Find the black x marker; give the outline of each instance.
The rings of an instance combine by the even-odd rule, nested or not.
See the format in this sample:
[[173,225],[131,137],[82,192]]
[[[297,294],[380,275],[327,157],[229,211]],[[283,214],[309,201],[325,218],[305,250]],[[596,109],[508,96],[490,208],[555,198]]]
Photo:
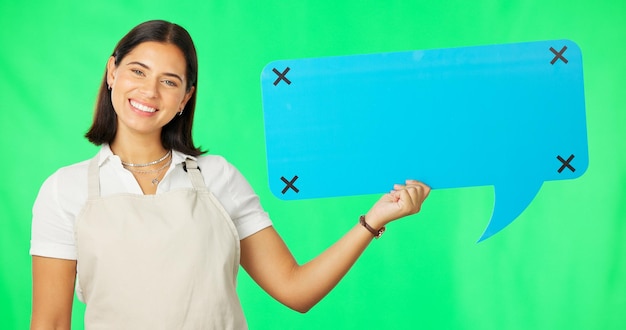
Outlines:
[[567,160],[564,160],[560,155],[558,156],[557,157],[558,160],[562,162],[563,165],[558,169],[558,173],[560,173],[566,168],[567,168],[573,172],[575,172],[575,169],[570,163],[574,158],[575,157],[572,153]]
[[296,193],[300,192],[298,188],[294,186],[294,182],[298,179],[298,176],[297,175],[293,177],[291,181],[287,180],[285,177],[281,177],[281,179],[286,185],[284,189],[282,190],[282,194],[284,194],[289,190],[287,189],[291,189]]
[[567,46],[563,46],[563,48],[559,51],[558,52],[552,47],[550,47],[550,51],[555,54],[555,56],[551,61],[550,63],[553,65],[557,62],[556,61],[560,59],[561,60],[566,64],[568,63],[568,61],[563,55],[563,53],[567,50]]
[[272,69],[272,70],[278,77],[274,82],[273,84],[276,86],[282,80],[284,80],[289,86],[291,83],[291,82],[287,77],[286,79],[286,75],[290,70],[289,66],[288,68],[287,66],[286,68],[282,73],[275,68]]

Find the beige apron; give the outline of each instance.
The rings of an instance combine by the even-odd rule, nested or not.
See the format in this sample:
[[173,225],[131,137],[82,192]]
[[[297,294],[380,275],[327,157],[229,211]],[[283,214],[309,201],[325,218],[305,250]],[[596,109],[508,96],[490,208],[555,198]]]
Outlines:
[[76,231],[78,282],[86,304],[85,328],[89,330],[108,329],[151,329],[248,329],[236,293],[236,279],[240,258],[239,238],[231,219],[217,199],[208,191],[195,161],[187,159],[186,166],[193,188],[176,190],[155,195],[120,194],[100,198],[98,156],[89,165],[89,194],[87,203],[77,218]]

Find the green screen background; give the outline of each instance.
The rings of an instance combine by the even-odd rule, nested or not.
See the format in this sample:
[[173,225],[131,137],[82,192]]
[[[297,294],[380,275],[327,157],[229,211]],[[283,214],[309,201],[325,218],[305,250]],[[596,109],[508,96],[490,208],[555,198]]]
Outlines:
[[[284,202],[271,195],[267,183],[260,84],[260,73],[263,66],[272,60],[523,42],[567,38],[579,43],[583,56],[590,164],[586,173],[578,180],[546,182],[526,211],[504,231],[479,244],[475,244],[490,217],[494,201],[493,187],[434,190],[421,213],[391,224],[385,236],[373,242],[345,279],[321,302],[306,315],[291,311],[268,296],[242,271],[239,277],[239,293],[251,329],[626,329],[626,118],[625,105],[626,1],[572,1],[351,1],[133,1],[119,0],[101,1],[27,2],[2,0],[0,7],[0,112],[0,149],[2,153],[0,195],[0,329],[26,329],[29,323],[31,298],[31,272],[29,250],[31,207],[42,181],[59,167],[92,157],[98,150],[82,137],[90,123],[95,97],[107,58],[117,41],[132,27],[145,20],[158,18],[177,22],[189,30],[197,45],[200,63],[197,117],[194,134],[197,144],[230,160],[250,180],[276,227],[301,263],[314,257],[352,227],[378,196],[364,196]],[[82,329],[83,303],[75,302],[73,328]],[[400,129],[414,129],[419,137],[419,126],[408,123]],[[419,152],[418,138],[407,152]],[[389,162],[403,161],[401,154]]]

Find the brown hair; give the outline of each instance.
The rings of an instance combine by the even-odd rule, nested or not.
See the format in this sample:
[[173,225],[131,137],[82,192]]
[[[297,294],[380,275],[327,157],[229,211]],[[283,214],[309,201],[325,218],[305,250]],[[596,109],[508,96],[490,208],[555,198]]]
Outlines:
[[[184,55],[186,62],[186,88],[188,93],[192,87],[196,87],[194,92],[183,110],[183,114],[175,117],[163,127],[161,134],[161,141],[165,149],[173,149],[193,156],[197,156],[205,152],[194,146],[192,135],[192,129],[196,100],[198,66],[196,49],[188,32],[179,25],[161,20],[151,20],[143,23],[135,27],[118,42],[112,54],[115,58],[116,67],[128,53],[141,43],[151,41],[169,43],[178,47]],[[85,137],[96,146],[105,143],[112,143],[117,131],[117,117],[112,104],[105,71],[98,94],[93,122]]]

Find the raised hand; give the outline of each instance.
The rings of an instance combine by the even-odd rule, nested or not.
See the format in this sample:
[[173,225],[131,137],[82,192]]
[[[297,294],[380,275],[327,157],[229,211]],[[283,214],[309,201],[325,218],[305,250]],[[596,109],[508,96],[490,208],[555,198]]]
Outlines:
[[404,185],[399,184],[395,184],[392,191],[382,196],[372,207],[367,213],[365,218],[367,223],[374,228],[378,229],[384,226],[388,223],[399,218],[419,212],[424,201],[430,192],[430,187],[421,182],[414,180],[406,180]]

